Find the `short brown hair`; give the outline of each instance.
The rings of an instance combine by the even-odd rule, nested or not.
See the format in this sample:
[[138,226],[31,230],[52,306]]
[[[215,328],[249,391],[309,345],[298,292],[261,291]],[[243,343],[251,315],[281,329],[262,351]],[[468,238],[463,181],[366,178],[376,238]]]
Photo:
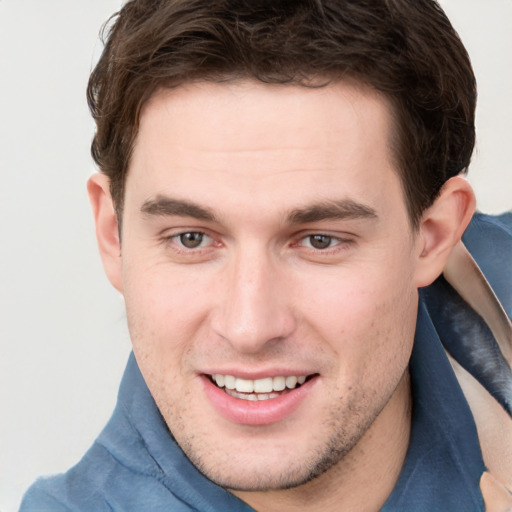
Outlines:
[[92,155],[100,169],[109,177],[111,192],[119,217],[122,213],[125,180],[143,105],[156,90],[163,87],[175,87],[192,80],[224,81],[248,78],[270,83],[317,86],[319,76],[324,83],[349,78],[369,85],[386,96],[393,107],[396,128],[394,152],[412,224],[416,226],[424,209],[431,205],[445,181],[456,174],[467,171],[475,140],[474,115],[476,99],[475,79],[467,52],[443,11],[435,0],[133,0],[126,3],[104,31],[104,51],[88,83],[88,102],[98,128],[92,143]]

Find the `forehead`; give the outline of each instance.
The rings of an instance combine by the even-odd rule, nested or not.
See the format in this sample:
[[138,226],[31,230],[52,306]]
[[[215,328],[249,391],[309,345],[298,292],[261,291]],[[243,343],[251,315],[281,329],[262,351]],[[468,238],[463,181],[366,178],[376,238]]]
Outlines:
[[[339,135],[349,136],[352,131],[354,138],[360,135],[360,130],[366,130],[368,121],[387,135],[389,131],[391,118],[389,102],[381,94],[367,86],[352,81],[338,82],[318,88],[263,83],[247,80],[222,83],[202,82],[189,83],[174,89],[160,89],[152,96],[143,109],[140,124],[139,138],[148,135],[154,137],[156,124],[165,125],[167,134],[173,136],[177,144],[184,144],[192,140],[206,150],[232,151],[261,148],[299,146],[306,148],[320,141],[311,139],[311,131],[321,132],[325,148],[334,140],[339,142]],[[269,128],[276,130],[283,128],[278,140]]]
[[260,84],[252,81],[223,83],[193,83],[170,90],[159,90],[143,108],[138,134],[127,179],[127,194],[136,193],[142,203],[155,194],[174,195],[194,183],[195,194],[211,198],[215,192],[239,194],[239,198],[255,200],[258,194],[284,202],[290,198],[316,194],[315,199],[325,199],[335,189],[338,199],[350,192],[350,199],[371,199],[371,195],[382,194],[378,187],[395,174],[390,148],[392,117],[388,102],[378,93],[368,88],[348,82],[336,83],[320,88]]

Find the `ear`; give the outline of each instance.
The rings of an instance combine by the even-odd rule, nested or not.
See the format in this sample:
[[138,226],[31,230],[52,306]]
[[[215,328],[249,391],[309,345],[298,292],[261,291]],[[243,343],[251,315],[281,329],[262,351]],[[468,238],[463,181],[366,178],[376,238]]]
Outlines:
[[442,272],[451,252],[460,239],[471,219],[475,210],[476,201],[474,193],[469,182],[460,176],[456,176],[447,181],[432,206],[425,211],[420,221],[418,241],[418,262],[415,273],[415,283],[418,288],[430,285]]
[[110,182],[107,176],[102,173],[95,173],[88,181],[87,188],[95,222],[97,240],[101,258],[106,275],[113,286],[122,293],[122,270],[121,247],[118,228],[118,221],[109,187]]

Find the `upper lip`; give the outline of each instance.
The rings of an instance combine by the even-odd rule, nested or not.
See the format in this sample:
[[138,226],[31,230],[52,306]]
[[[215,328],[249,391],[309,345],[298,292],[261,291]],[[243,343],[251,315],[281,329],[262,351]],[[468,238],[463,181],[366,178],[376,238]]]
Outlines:
[[272,377],[281,376],[285,377],[292,376],[308,376],[316,374],[317,372],[309,370],[297,369],[285,369],[279,368],[256,371],[252,371],[237,369],[225,369],[215,368],[200,372],[200,374],[211,376],[216,374],[225,375],[229,375],[248,380],[255,380]]

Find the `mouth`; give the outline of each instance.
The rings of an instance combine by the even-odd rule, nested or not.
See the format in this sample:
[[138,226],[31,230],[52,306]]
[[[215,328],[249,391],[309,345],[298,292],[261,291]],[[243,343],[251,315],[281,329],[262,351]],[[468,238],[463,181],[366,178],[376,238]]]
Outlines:
[[240,378],[232,375],[214,374],[208,376],[210,380],[217,388],[222,389],[225,393],[234,398],[249,401],[263,401],[278,398],[300,387],[315,376],[315,374],[308,375],[286,376],[279,376],[269,377],[253,380]]
[[302,403],[317,395],[314,391],[321,382],[320,373],[306,374],[265,376],[257,379],[249,379],[230,374],[208,373],[202,373],[202,380],[204,384],[203,390],[209,402],[220,415],[232,424],[251,426],[261,426],[274,424],[286,419],[300,409]]

